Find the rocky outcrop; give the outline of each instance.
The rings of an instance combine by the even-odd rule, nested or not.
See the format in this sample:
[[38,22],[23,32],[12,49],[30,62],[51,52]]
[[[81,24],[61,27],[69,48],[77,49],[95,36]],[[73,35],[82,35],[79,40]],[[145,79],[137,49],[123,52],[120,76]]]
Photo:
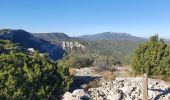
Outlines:
[[59,32],[54,32],[56,33],[35,33],[33,34],[34,36],[50,42],[50,43],[61,47],[68,53],[69,53],[75,50],[77,51],[78,50],[82,51],[83,50],[86,48],[82,43],[80,43],[78,38],[70,37],[67,35],[63,33]]
[[82,68],[74,70],[77,71],[74,73],[76,73],[73,78],[73,83],[70,88],[70,91],[72,91],[76,89],[80,89],[85,88],[85,85],[86,87],[88,83],[93,81],[96,80],[101,80],[102,76],[102,75],[97,74],[99,73],[95,73],[95,67],[90,67],[86,68]]
[[58,46],[53,44],[48,41],[38,38],[34,36],[30,33],[23,30],[10,30],[6,32],[0,34],[0,38],[10,40],[15,43],[19,43],[19,45],[25,48],[32,48],[39,51],[41,53],[47,53],[49,57],[50,58],[54,60],[57,60],[62,58],[65,52],[62,48],[63,47]]
[[70,52],[74,51],[72,50],[74,49],[85,50],[86,47],[80,43],[76,41],[71,42],[69,41],[62,41],[62,45],[61,45],[65,51]]
[[83,89],[78,89],[74,91],[72,92],[74,93],[67,92],[65,93],[62,99],[63,100],[89,100],[90,98],[88,97],[90,97],[88,93],[87,95],[86,91],[85,93]]
[[[110,100],[142,100],[143,98],[142,82],[142,78],[138,77],[139,78],[117,78],[116,80],[109,82],[103,83],[101,87],[96,88],[92,88],[87,91],[88,92],[84,92],[82,91],[84,90],[80,89],[73,91],[73,93],[66,93],[63,97],[63,100],[67,100],[67,94],[69,94],[70,97],[74,97],[75,98],[74,100]],[[170,85],[167,83],[161,80],[151,79],[149,79],[148,86],[148,99],[151,100],[170,100]],[[82,97],[86,97],[86,99],[82,99]],[[69,100],[71,100],[70,98]]]

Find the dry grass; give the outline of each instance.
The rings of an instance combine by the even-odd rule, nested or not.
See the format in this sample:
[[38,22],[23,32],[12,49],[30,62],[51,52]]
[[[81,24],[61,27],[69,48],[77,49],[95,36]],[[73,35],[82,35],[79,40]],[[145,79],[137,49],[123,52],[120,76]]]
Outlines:
[[115,79],[115,74],[113,72],[107,71],[106,71],[102,72],[102,74],[103,78],[107,81],[111,81]]
[[136,76],[140,77],[138,76],[142,77],[144,76],[136,73],[137,72],[132,71],[130,73],[129,71],[129,76],[132,77],[138,77]]
[[160,79],[166,82],[170,83],[170,77],[168,76],[160,75],[156,75],[158,76],[151,76],[151,78],[158,79]]
[[128,69],[124,69],[121,74],[125,77],[130,77],[134,76],[132,72],[131,73]]
[[76,74],[76,68],[70,68],[69,71],[70,75],[73,76]]

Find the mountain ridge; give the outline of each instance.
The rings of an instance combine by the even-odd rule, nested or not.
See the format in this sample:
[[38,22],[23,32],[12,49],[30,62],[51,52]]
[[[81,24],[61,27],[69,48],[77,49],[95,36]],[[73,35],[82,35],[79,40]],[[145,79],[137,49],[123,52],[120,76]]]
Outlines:
[[[132,55],[134,51],[139,45],[140,44],[144,42],[146,42],[150,39],[139,37],[134,36],[128,33],[108,32],[99,33],[91,35],[85,35],[78,37],[71,37],[66,34],[61,32],[43,33],[33,33],[27,32],[23,30],[7,30],[9,29],[0,31],[0,38],[2,39],[6,38],[12,40],[13,42],[22,44],[25,47],[29,48],[33,48],[42,52],[43,53],[48,53],[50,57],[54,59],[55,60],[61,59],[63,57],[64,53],[71,53],[70,51],[76,50],[78,51],[89,52],[93,54],[104,56],[109,56],[107,57],[113,56],[117,58],[122,62],[128,63],[130,62],[130,58]],[[5,32],[4,33],[4,34],[1,33]]]
[[62,32],[53,32],[49,33],[31,33],[36,37],[38,37],[48,41],[51,40],[55,41],[64,40],[71,40],[71,37],[66,34]]
[[52,44],[48,41],[42,39],[34,36],[30,33],[26,31],[20,29],[18,30],[11,30],[0,34],[0,39],[5,39],[10,40],[15,43],[20,43],[18,44],[26,48],[34,48],[34,49],[39,51],[41,53],[47,53],[49,57],[50,58],[54,60],[57,60],[62,58],[65,52],[64,51],[62,48],[56,45]]
[[128,33],[124,33],[114,32],[104,32],[95,34],[88,35],[84,35],[80,36],[81,39],[88,40],[146,40],[146,38],[145,38],[134,36]]
[[[115,56],[119,59],[122,59],[122,63],[124,59],[129,59],[129,57],[134,50],[139,44],[144,42],[144,39],[136,37],[126,33],[109,32],[105,32],[101,34],[97,34],[97,38],[93,40],[93,38],[87,39],[85,39],[81,37],[69,37],[69,36],[65,34],[60,32],[46,33],[32,33],[24,31],[25,30],[17,30],[17,35],[15,31],[4,32],[7,33],[2,37],[7,37],[11,40],[18,43],[18,42],[24,46],[28,48],[33,48],[36,50],[40,50],[42,53],[47,52],[51,58],[55,59],[55,60],[63,57],[64,51],[72,51],[70,50],[75,48],[74,43],[79,47],[83,47],[81,51],[83,50],[84,51],[84,45],[86,49],[89,53],[105,56]],[[10,35],[9,33],[15,33],[15,34]],[[60,57],[55,57],[58,55],[60,55]],[[0,34],[0,38],[1,36],[3,34]],[[78,48],[78,50],[80,49],[82,48]],[[83,46],[80,46],[82,44]],[[25,35],[23,34],[26,33]],[[63,49],[65,48],[66,50]]]

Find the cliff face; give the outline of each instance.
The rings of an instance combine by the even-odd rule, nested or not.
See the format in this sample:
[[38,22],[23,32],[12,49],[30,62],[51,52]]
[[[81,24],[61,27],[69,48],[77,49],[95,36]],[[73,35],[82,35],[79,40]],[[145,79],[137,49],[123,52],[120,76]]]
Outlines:
[[44,40],[34,36],[30,33],[23,30],[10,30],[10,31],[3,33],[0,34],[0,38],[4,39],[2,38],[7,39],[13,41],[15,43],[19,43],[19,45],[23,46],[25,48],[32,48],[39,51],[41,53],[47,53],[49,57],[50,58],[54,60],[57,60],[62,58],[65,52],[62,48],[63,47],[58,46],[53,44],[48,41]]
[[57,46],[59,46],[65,50],[65,52],[70,53],[74,51],[84,51],[86,47],[82,44],[80,42],[79,43],[77,39],[70,37],[67,35],[63,33],[57,32],[53,33],[35,33],[33,34],[34,36],[50,42],[52,43],[50,44],[53,44]]
[[62,44],[61,45],[64,50],[69,53],[73,51],[74,50],[79,50],[83,51],[87,48],[85,46],[80,43],[76,41],[71,42],[67,41],[62,41]]

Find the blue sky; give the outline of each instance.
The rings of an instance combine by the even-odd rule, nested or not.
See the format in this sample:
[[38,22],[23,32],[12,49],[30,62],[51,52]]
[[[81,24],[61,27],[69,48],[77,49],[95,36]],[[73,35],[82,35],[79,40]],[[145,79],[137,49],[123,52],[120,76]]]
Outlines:
[[126,32],[131,34],[137,36],[147,37],[155,33],[157,33],[162,37],[166,38],[170,38],[170,0],[0,0],[0,28],[24,29],[30,32],[63,32],[71,36],[77,36],[85,34],[91,34],[110,31],[115,32]]

